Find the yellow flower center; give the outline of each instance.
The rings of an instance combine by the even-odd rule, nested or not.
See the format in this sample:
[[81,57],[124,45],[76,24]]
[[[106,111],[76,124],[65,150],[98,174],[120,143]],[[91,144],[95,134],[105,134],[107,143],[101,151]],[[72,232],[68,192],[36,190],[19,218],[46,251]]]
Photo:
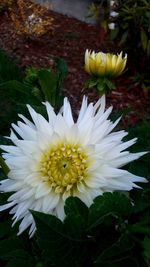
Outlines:
[[66,191],[71,191],[77,187],[77,184],[84,180],[86,178],[89,162],[88,156],[87,154],[80,146],[76,145],[66,144],[62,144],[48,150],[44,153],[40,162],[40,173],[43,178],[43,181],[48,183],[51,188],[57,193],[62,193],[62,194]]

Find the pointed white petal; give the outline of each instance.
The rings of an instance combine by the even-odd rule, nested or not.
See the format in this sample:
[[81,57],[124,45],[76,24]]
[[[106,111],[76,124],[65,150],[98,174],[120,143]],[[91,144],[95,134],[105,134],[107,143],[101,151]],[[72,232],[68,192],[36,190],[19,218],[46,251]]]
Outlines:
[[82,102],[79,114],[77,121],[77,124],[79,124],[81,120],[82,120],[87,109],[87,97],[84,96]]
[[56,207],[56,213],[58,218],[63,221],[65,217],[64,206],[64,202],[61,200],[60,200]]
[[16,201],[13,201],[4,205],[1,205],[0,207],[0,211],[6,210],[7,209],[15,205],[16,203]]
[[49,104],[51,103],[46,102],[44,103],[43,103],[46,107],[47,112],[48,116],[49,122],[53,128],[56,119],[56,115],[54,111],[54,108]]
[[64,98],[63,113],[63,115],[64,119],[68,126],[69,127],[73,126],[74,122],[72,115],[71,107],[69,102],[67,98]]
[[33,218],[31,214],[29,214],[25,216],[20,224],[19,229],[18,235],[19,235],[29,227],[33,222]]

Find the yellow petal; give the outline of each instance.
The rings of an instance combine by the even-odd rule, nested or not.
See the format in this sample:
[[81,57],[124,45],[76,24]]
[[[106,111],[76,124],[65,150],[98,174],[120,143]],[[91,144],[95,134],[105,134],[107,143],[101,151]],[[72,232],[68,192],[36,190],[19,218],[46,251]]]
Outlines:
[[88,48],[85,53],[85,71],[90,74],[89,61],[90,51],[89,53]]
[[119,76],[123,71],[126,65],[127,57],[127,55],[126,54],[123,58],[122,56],[122,52],[119,53],[121,54],[115,55],[115,54],[99,52],[100,53],[95,53],[95,51],[90,51],[86,50],[85,55],[85,70],[90,74],[95,75],[100,77],[103,76],[107,76],[112,77]]
[[94,58],[91,56],[90,55],[89,62],[89,67],[91,74],[95,74],[96,73],[96,69],[95,58]]

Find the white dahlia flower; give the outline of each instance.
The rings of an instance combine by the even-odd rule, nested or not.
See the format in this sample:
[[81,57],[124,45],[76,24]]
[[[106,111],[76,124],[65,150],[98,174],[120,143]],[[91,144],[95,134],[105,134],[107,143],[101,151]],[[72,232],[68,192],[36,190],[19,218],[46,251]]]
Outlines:
[[108,118],[112,110],[112,106],[105,111],[105,95],[94,105],[93,103],[87,104],[87,98],[84,96],[78,118],[76,122],[74,122],[70,105],[66,97],[60,113],[56,115],[52,107],[47,101],[45,104],[48,116],[48,121],[41,115],[36,112],[28,104],[28,109],[32,118],[33,122],[30,121],[22,115],[18,115],[23,121],[18,121],[17,125],[13,124],[10,138],[14,145],[3,145],[0,147],[4,150],[3,157],[10,170],[8,174],[8,179],[1,181],[0,192],[14,192],[8,199],[8,203],[0,207],[0,211],[10,208],[10,214],[13,214],[13,226],[17,221],[22,220],[19,227],[19,235],[30,226],[29,235],[32,236],[37,228],[29,209],[49,214],[55,215],[62,220],[65,218],[64,208],[64,204],[67,197],[72,196],[76,196],[82,200],[87,206],[91,205],[95,197],[102,194],[107,191],[112,192],[115,190],[130,190],[134,187],[140,187],[134,182],[146,182],[146,179],[132,174],[126,170],[120,169],[121,167],[145,154],[145,152],[139,153],[130,153],[124,150],[136,142],[136,138],[126,142],[121,141],[128,134],[124,130],[113,132],[114,127],[118,124],[119,120],[113,123]]

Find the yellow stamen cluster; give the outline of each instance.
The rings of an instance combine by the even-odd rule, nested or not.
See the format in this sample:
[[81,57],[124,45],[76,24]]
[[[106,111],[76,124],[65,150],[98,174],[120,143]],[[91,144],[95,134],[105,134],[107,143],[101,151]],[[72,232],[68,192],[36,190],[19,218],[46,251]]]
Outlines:
[[45,182],[47,182],[52,189],[57,193],[62,193],[62,195],[65,191],[69,191],[74,189],[72,188],[76,188],[77,184],[84,180],[85,177],[87,176],[88,158],[87,154],[80,147],[76,145],[67,144],[63,144],[46,151],[42,157],[40,164],[40,172]]

